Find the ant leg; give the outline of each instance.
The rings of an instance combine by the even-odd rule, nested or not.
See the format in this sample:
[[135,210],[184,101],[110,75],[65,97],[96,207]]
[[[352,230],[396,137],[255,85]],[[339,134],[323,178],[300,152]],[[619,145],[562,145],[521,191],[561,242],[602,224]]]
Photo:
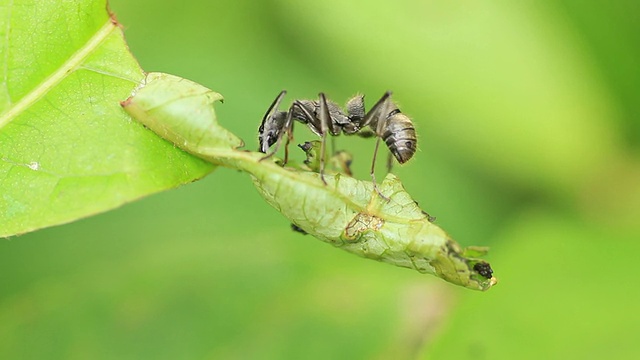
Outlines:
[[[388,98],[393,94],[388,90],[374,105],[364,116],[361,123],[360,128],[363,129],[369,125],[376,126],[378,118],[379,118],[378,113],[382,110],[387,107],[386,103]],[[376,132],[376,135],[380,137],[379,132]]]
[[284,164],[288,164],[289,150],[289,146],[291,141],[293,141],[293,130],[294,124],[292,120],[289,128],[287,132],[287,139],[285,145]]
[[387,91],[365,116],[363,122],[363,126],[376,124],[375,132],[376,136],[376,141],[370,174],[372,178],[374,190],[385,200],[389,201],[389,199],[380,192],[375,176],[375,165],[382,133],[387,123],[387,117],[389,104],[388,100],[392,92]]
[[374,189],[380,193],[377,187],[377,183],[375,177],[375,165],[378,149],[379,149],[380,137],[377,137],[375,146],[374,150],[373,159],[370,172],[372,178]]
[[[295,106],[300,109],[304,115],[304,120],[302,121],[311,127],[318,129],[321,137],[320,162],[320,173],[321,179],[326,186],[327,184],[324,175],[326,152],[326,138],[331,121],[330,115],[328,111],[328,108],[324,94],[320,93],[320,117],[319,119],[309,111],[310,110],[299,101],[295,100],[291,108],[292,113]],[[300,117],[295,119],[300,120]]]
[[319,93],[320,102],[319,111],[319,117],[321,133],[322,138],[320,156],[320,173],[322,181],[327,184],[324,178],[326,144],[326,138],[332,121],[328,109],[326,98],[324,93]]
[[386,201],[390,201],[390,198],[384,196],[378,187],[377,182],[375,176],[375,165],[380,142],[380,136],[376,137],[376,143],[374,151],[370,174],[371,176],[374,190],[380,197]]
[[394,157],[392,153],[390,153],[388,154],[387,163],[387,173],[391,173],[393,167],[394,161]]
[[[290,109],[291,115],[293,118],[293,112],[296,107],[302,112],[302,117],[298,116],[296,119],[303,123],[311,126],[317,123],[317,119],[303,104],[303,103],[298,100],[294,100],[294,101]],[[293,134],[291,131],[287,144],[293,140]],[[293,121],[290,126],[293,130]],[[321,170],[322,178],[324,182],[324,179],[323,175]]]
[[336,153],[336,149],[335,151],[336,145],[335,136],[332,136],[331,139],[331,156],[334,156]]
[[380,142],[380,136],[376,137],[376,143],[374,151],[370,174],[372,179],[373,187],[377,194],[386,201],[390,201],[390,198],[384,196],[378,187],[378,186],[375,175],[375,165]]
[[326,133],[322,133],[320,155],[320,175],[321,179],[326,186],[328,184],[327,183],[324,177],[325,161],[326,154],[325,156],[326,148],[325,150],[326,144]]

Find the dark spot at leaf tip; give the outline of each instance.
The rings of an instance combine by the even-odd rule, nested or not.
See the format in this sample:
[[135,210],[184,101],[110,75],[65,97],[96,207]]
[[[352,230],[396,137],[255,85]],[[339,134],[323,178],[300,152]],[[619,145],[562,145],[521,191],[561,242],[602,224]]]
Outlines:
[[493,271],[491,268],[489,263],[483,262],[479,262],[474,265],[473,268],[478,274],[488,279],[492,278]]

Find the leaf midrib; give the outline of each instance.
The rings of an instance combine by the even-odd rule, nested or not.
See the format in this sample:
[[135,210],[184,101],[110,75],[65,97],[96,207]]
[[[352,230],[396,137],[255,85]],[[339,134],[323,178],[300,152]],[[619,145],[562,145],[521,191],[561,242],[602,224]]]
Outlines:
[[111,34],[113,30],[118,26],[110,18],[88,41],[54,72],[17,102],[12,105],[9,110],[0,116],[0,129],[2,128],[46,94],[50,90],[72,72]]
[[[387,221],[402,224],[410,224],[422,221],[426,223],[426,217],[423,219],[417,219],[395,216],[387,212],[383,212],[378,209],[371,209],[370,207],[373,203],[373,196],[368,205],[364,207],[354,201],[342,192],[336,189],[332,189],[326,185],[322,184],[319,178],[313,181],[306,177],[297,176],[295,171],[289,171],[282,167],[268,162],[260,163],[264,154],[246,151],[240,151],[233,149],[224,149],[210,148],[201,153],[190,153],[213,163],[231,168],[242,170],[256,177],[259,177],[253,165],[264,164],[258,166],[270,166],[269,172],[276,172],[294,182],[304,183],[306,186],[313,187],[320,191],[328,192],[330,196],[337,197],[349,207],[359,212],[363,212],[377,216]],[[236,160],[246,165],[243,168],[236,166],[228,160]],[[394,192],[388,196],[392,196],[398,192]]]

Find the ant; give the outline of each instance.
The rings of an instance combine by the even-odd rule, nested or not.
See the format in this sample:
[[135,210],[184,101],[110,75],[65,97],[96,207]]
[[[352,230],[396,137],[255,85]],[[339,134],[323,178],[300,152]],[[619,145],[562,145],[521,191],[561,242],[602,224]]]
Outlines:
[[[336,136],[342,133],[349,135],[355,134],[366,138],[376,136],[376,142],[371,169],[371,175],[374,185],[377,191],[374,169],[380,138],[384,141],[391,153],[401,165],[406,162],[415,154],[417,142],[415,128],[410,118],[402,113],[397,106],[391,99],[391,92],[387,91],[374,105],[369,111],[365,113],[364,95],[357,95],[349,99],[346,104],[346,112],[335,103],[327,99],[324,93],[319,93],[319,100],[294,100],[288,111],[281,111],[277,109],[286,94],[286,90],[282,90],[268,109],[259,128],[259,135],[260,151],[267,154],[263,159],[269,158],[277,152],[284,134],[287,133],[284,163],[288,161],[288,145],[293,136],[293,119],[306,125],[317,135],[321,137],[320,160],[320,174],[322,181],[326,184],[324,177],[326,139],[328,135]],[[275,144],[273,150],[269,153],[269,148]],[[390,157],[389,168],[392,162]]]

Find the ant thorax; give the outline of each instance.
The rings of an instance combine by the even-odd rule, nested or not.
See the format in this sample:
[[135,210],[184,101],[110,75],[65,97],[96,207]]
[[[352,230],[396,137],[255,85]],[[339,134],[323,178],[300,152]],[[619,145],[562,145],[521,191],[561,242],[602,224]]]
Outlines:
[[[322,136],[322,124],[320,121],[320,102],[315,100],[299,100],[295,103],[299,106],[292,106],[292,118],[308,126],[313,133],[319,136]],[[331,121],[328,125],[328,129],[331,135],[336,136],[340,134],[344,126],[350,122],[350,120],[341,108],[334,102],[327,100],[327,107]],[[313,115],[310,118],[309,114]]]

